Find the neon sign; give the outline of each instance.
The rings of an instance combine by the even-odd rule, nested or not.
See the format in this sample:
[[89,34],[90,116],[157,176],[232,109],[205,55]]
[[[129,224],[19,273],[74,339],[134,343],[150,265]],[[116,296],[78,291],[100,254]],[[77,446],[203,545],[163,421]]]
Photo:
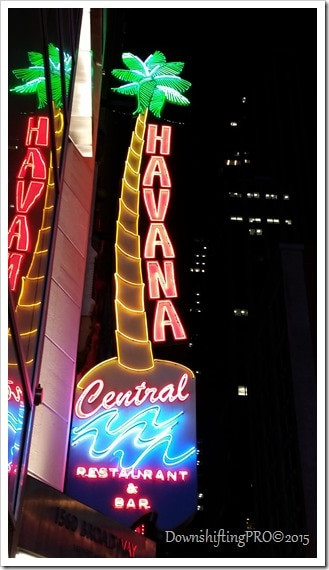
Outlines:
[[[146,269],[149,297],[156,300],[153,322],[153,342],[162,342],[166,341],[166,332],[169,327],[175,340],[186,340],[186,334],[177,311],[174,306],[173,301],[169,300],[178,297],[175,279],[174,264],[172,260],[175,256],[172,244],[164,223],[169,202],[172,184],[164,155],[170,155],[172,127],[163,125],[159,133],[159,125],[149,124],[147,133],[146,148],[146,153],[150,154],[143,178],[143,196],[150,223],[145,243],[144,256],[146,263]],[[159,260],[154,260],[159,250],[162,254],[163,260],[161,266]],[[160,300],[162,292],[166,300]],[[155,155],[157,151],[161,155]]]
[[[48,252],[52,231],[56,197],[54,174],[54,155],[50,149],[50,121],[48,117],[41,114],[28,117],[24,143],[25,155],[17,168],[17,173],[12,187],[15,193],[10,206],[15,209],[8,233],[8,267],[9,287],[13,294],[16,305],[15,319],[20,338],[23,356],[28,374],[32,374],[37,339],[48,260]],[[60,106],[62,106],[62,86],[61,61],[64,61],[65,88],[68,89],[71,70],[71,57],[64,53],[62,60],[59,49],[50,43],[48,48],[52,93],[52,111],[57,165],[61,152],[61,144],[64,128],[64,118]],[[37,95],[39,109],[48,106],[43,54],[35,52],[28,52],[28,58],[31,64],[28,68],[13,69],[14,76],[22,82],[9,91],[25,96]],[[18,366],[12,341],[12,336],[9,329],[9,369],[13,375],[17,372]]]
[[[157,511],[159,528],[173,528],[187,519],[196,511],[196,466],[195,377],[192,371],[184,365],[154,358],[145,309],[141,251],[143,250],[150,298],[156,300],[154,340],[165,338],[167,327],[171,328],[176,339],[185,338],[185,332],[172,302],[177,295],[173,260],[175,256],[173,247],[164,222],[170,198],[171,180],[166,160],[170,153],[171,127],[152,124],[148,126],[145,149],[149,159],[142,180],[140,175],[147,124],[148,108],[158,117],[166,100],[184,105],[189,101],[180,94],[191,85],[178,76],[184,65],[179,62],[168,63],[162,52],[156,52],[143,61],[131,54],[123,54],[123,60],[129,70],[114,70],[113,74],[121,80],[133,81],[127,91],[123,88],[114,88],[119,92],[138,95],[137,118],[127,155],[122,179],[114,250],[115,258],[115,335],[117,356],[100,363],[90,370],[78,381],[74,400],[68,462],[66,493],[111,516],[115,516],[129,526],[147,512]],[[151,224],[143,247],[141,246],[138,225],[141,192]],[[163,260],[155,259],[160,250]],[[144,87],[148,81],[150,89],[145,92]]]
[[8,256],[9,284],[12,291],[16,290],[18,283],[18,277],[21,272],[22,265],[27,253],[31,248],[30,226],[28,215],[41,198],[44,192],[46,184],[47,167],[45,155],[42,147],[48,147],[49,141],[49,118],[45,116],[29,117],[25,141],[25,146],[27,146],[26,154],[23,160],[17,175],[16,185],[15,208],[15,214],[8,231],[8,246],[9,252]]
[[8,473],[11,475],[16,473],[23,434],[23,428],[25,412],[23,393],[21,388],[14,380],[10,379],[8,381]]

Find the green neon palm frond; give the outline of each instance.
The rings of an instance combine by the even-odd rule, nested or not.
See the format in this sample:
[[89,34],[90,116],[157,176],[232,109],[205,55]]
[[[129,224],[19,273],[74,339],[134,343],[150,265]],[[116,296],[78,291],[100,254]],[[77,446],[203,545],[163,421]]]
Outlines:
[[29,82],[41,80],[45,81],[44,74],[44,67],[39,66],[37,67],[32,67],[13,70],[13,72],[16,78],[21,80],[24,82]]
[[60,53],[59,49],[54,46],[55,45],[51,43],[48,47],[48,51],[49,57],[50,67],[59,70],[60,62]]
[[137,108],[134,113],[134,114],[141,113],[145,112],[145,109],[150,107],[149,106],[150,102],[152,98],[153,93],[156,86],[156,82],[152,81],[145,82],[140,86],[138,93],[138,104]]
[[[47,100],[45,76],[44,61],[43,54],[36,52],[28,52],[28,59],[32,65],[30,67],[13,70],[15,77],[23,82],[23,85],[19,85],[9,90],[19,94],[36,94],[38,99],[38,108],[44,108],[47,104]],[[60,50],[53,44],[49,44],[48,51],[52,99],[58,107],[62,107],[61,65]],[[68,93],[71,76],[72,64],[72,59],[69,54],[63,53],[64,69],[65,87],[66,93]]]
[[28,58],[33,67],[39,67],[39,66],[43,68],[44,66],[43,54],[36,52],[28,52]]
[[31,95],[34,93],[36,93],[38,97],[38,108],[41,109],[46,106],[47,102],[46,88],[45,83],[45,77],[30,81],[29,81],[23,85],[19,85],[10,90],[21,95]]
[[156,89],[155,90],[152,97],[149,108],[152,113],[157,117],[159,118],[161,115],[161,113],[166,101],[166,97],[163,91]]
[[170,63],[167,63],[163,65],[159,66],[154,75],[155,78],[159,75],[157,74],[170,75],[178,75],[182,71],[184,67],[184,63],[180,62],[174,62]]
[[154,77],[157,85],[162,85],[168,87],[170,87],[179,91],[179,92],[183,92],[187,90],[191,85],[191,83],[181,78],[172,76],[166,76],[162,75],[158,77]]
[[[45,76],[40,77],[36,76],[35,79],[31,79],[22,85],[19,85],[9,90],[16,93],[25,95],[36,94],[38,99],[38,108],[40,109],[46,106],[47,102],[46,90],[45,81]],[[29,73],[28,76],[33,78],[33,73]],[[20,71],[19,69],[14,71]]]
[[171,87],[158,86],[158,89],[164,93],[167,100],[168,101],[175,104],[185,106],[189,105],[189,101],[186,97],[182,96],[176,89],[169,88]]
[[125,86],[111,88],[113,91],[126,95],[137,96],[137,107],[133,114],[144,113],[148,108],[155,116],[160,117],[166,101],[172,103],[185,106],[189,104],[189,100],[180,94],[191,87],[190,82],[178,77],[184,66],[183,62],[167,62],[163,52],[157,51],[148,56],[144,62],[139,57],[127,52],[122,55],[122,59],[128,70],[120,69],[116,69],[112,70],[112,74],[121,81],[128,82]]
[[114,88],[112,88],[113,91],[125,95],[129,95],[138,96],[139,85],[136,83],[132,83],[126,85]]
[[153,55],[152,53],[145,61],[145,64],[149,70],[151,70],[156,66],[158,66],[166,63],[166,59],[163,53],[159,51],[155,51]]
[[141,59],[134,55],[130,53],[123,53],[122,56],[123,63],[128,67],[128,69],[135,71],[139,71],[145,74],[146,68],[146,67],[144,63]]
[[112,74],[118,79],[122,81],[128,82],[141,81],[145,76],[143,72],[137,71],[118,69],[112,69]]

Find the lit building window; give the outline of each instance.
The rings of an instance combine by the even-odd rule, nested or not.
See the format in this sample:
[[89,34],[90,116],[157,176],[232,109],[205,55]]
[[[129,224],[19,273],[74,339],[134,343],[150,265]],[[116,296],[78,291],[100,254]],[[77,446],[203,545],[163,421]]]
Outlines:
[[262,229],[258,228],[249,228],[249,235],[262,235]]
[[201,270],[204,274],[205,270],[204,269]]
[[247,100],[246,97],[242,97],[241,101],[243,102],[241,103],[246,103]]
[[230,220],[235,221],[243,221],[243,217],[232,216],[231,215]]
[[244,163],[246,164],[250,164],[251,163],[250,159],[244,159]]
[[[190,348],[194,345],[193,344],[192,342],[189,342],[188,345]],[[189,310],[192,311],[192,309]]]
[[234,121],[232,121],[231,123],[230,121],[230,126],[235,127],[239,124],[238,123]]
[[234,315],[236,316],[240,316],[238,317],[242,316],[243,317],[248,316],[248,311],[247,309],[243,309],[237,308],[238,309],[234,309]]
[[291,197],[287,194],[284,194],[283,197],[284,200],[289,200],[290,198]]
[[248,395],[247,386],[239,385],[238,388],[238,396],[246,396]]
[[200,272],[200,269],[198,268],[194,268],[194,272]]
[[290,219],[286,219],[285,222],[287,225],[292,225],[292,220]]
[[277,197],[277,194],[265,194],[265,198],[268,199],[277,199],[278,195]]
[[236,166],[241,165],[241,161],[236,159],[227,159],[226,161],[226,165],[229,166]]
[[258,198],[260,197],[259,193],[247,193],[247,197],[250,198]]
[[270,223],[279,224],[280,222],[280,220],[278,219],[267,218],[267,222]]
[[237,192],[229,192],[229,197],[240,198],[242,197],[242,194]]
[[207,246],[203,246],[203,249],[207,249]]
[[259,218],[249,217],[249,221],[250,223],[257,222],[261,222],[261,218]]
[[198,498],[204,498],[204,494],[203,493],[199,493],[198,496]]

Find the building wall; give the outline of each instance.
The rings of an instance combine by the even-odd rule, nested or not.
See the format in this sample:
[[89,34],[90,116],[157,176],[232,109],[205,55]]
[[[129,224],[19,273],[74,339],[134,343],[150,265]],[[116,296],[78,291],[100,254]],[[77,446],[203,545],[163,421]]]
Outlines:
[[92,42],[97,45],[94,51],[94,66],[93,89],[93,156],[90,158],[82,156],[74,144],[69,140],[66,153],[62,186],[59,200],[58,217],[54,243],[54,255],[51,270],[51,277],[41,361],[39,382],[43,388],[43,402],[36,407],[28,468],[28,473],[59,490],[63,490],[64,483],[73,391],[75,377],[76,359],[88,248],[90,223],[92,214],[95,164],[95,156],[102,71],[100,41],[102,34],[102,19],[93,15],[92,22]]
[[94,158],[83,158],[70,141],[67,151],[64,178],[59,208],[58,224],[54,248],[54,255],[40,375],[40,382],[44,390],[44,398],[42,404],[36,408],[28,471],[32,474],[60,490],[63,490],[67,447],[67,442],[70,423],[72,397],[75,374],[75,366],[87,253],[93,189]]

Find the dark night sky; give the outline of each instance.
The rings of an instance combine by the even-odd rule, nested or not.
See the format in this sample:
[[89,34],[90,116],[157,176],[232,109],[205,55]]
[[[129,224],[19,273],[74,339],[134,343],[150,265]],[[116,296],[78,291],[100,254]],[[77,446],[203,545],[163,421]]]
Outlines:
[[[179,151],[184,167],[185,190],[180,190],[186,211],[188,197],[190,217],[200,226],[200,210],[206,202],[200,199],[200,190],[213,186],[213,180],[209,176],[210,166],[216,161],[223,142],[223,126],[240,95],[248,95],[254,107],[252,130],[252,136],[258,149],[257,162],[258,174],[277,177],[280,184],[277,161],[279,137],[285,138],[290,128],[289,119],[281,125],[282,132],[275,132],[275,110],[272,106],[273,97],[282,100],[297,96],[296,105],[302,109],[303,121],[298,127],[304,131],[308,146],[303,149],[309,159],[316,147],[315,116],[316,110],[316,10],[296,8],[138,8],[116,10],[115,18],[109,10],[108,25],[110,33],[114,22],[123,18],[124,35],[120,35],[118,48],[113,51],[113,44],[109,42],[110,54],[106,66],[107,73],[114,67],[124,67],[121,60],[121,52],[129,51],[144,59],[155,50],[163,51],[169,61],[182,61],[186,64],[180,76],[192,82],[192,86],[186,94],[191,102],[191,106],[182,108],[167,103],[163,113],[163,120],[183,121],[185,125],[182,136],[186,142]],[[305,186],[305,195],[302,199],[304,189],[300,188],[301,208],[315,213],[315,198],[306,194],[309,190]],[[135,102],[133,97],[125,97],[127,108],[133,111]],[[108,93],[114,107],[122,97]],[[110,86],[117,86],[118,82],[111,77]],[[295,84],[298,91],[293,93],[288,92]],[[300,156],[301,168],[306,156]],[[309,216],[305,228],[309,231]],[[309,160],[308,168],[314,169]],[[313,215],[313,231],[316,223]],[[287,76],[290,84],[288,89]]]

